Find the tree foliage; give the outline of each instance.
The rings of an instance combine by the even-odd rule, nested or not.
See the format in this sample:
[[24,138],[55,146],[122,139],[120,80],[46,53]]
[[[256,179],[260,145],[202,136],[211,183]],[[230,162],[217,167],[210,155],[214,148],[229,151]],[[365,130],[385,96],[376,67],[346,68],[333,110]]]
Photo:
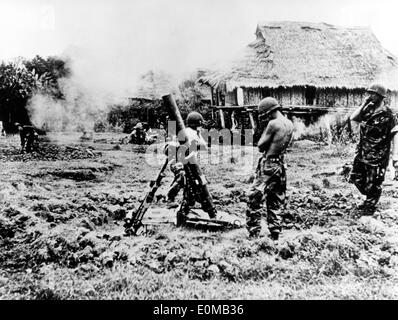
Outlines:
[[185,107],[189,111],[201,111],[203,105],[203,100],[205,97],[197,81],[203,74],[199,71],[192,74],[186,79],[182,81],[179,85],[180,101]]
[[10,62],[2,62],[0,65],[0,119],[7,123],[11,123],[15,121],[26,123],[30,123],[26,107],[28,100],[36,93],[43,93],[48,94],[56,98],[62,98],[62,93],[58,84],[58,79],[69,75],[70,73],[65,61],[54,57],[48,57],[46,60],[39,56],[37,56],[31,60],[20,58]]

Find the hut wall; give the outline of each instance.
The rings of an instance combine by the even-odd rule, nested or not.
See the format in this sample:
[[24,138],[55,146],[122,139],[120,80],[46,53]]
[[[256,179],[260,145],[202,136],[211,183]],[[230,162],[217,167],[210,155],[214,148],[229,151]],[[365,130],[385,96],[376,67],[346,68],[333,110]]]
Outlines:
[[265,89],[257,88],[243,88],[243,92],[244,102],[245,105],[256,105],[263,97],[263,90]]
[[398,109],[398,104],[397,106],[398,98],[398,93],[397,91],[394,91],[390,92],[389,96],[390,102],[390,106],[395,109]]
[[291,104],[301,105],[305,104],[305,94],[304,89],[299,87],[291,88],[284,88],[280,87],[278,88],[243,88],[243,96],[245,105],[255,105],[259,103],[264,97],[270,96],[275,98],[283,105],[293,105]]
[[225,105],[237,105],[237,89],[235,89],[232,91],[226,92],[225,99]]
[[318,97],[319,105],[319,106],[324,107],[328,107],[332,108],[335,106],[336,102],[336,95],[334,91],[329,89],[318,89],[318,93],[319,99]]
[[353,89],[353,103],[352,105],[348,105],[348,107],[357,107],[361,105],[364,99],[364,91],[359,89],[355,89],[354,91]]
[[330,89],[326,88],[324,89],[318,89],[317,98],[317,105],[321,107],[326,107],[335,108],[339,107],[350,108],[354,108],[361,105],[364,98],[364,90],[360,89]]
[[[257,105],[262,98],[269,96],[274,97],[283,105],[306,105],[305,91],[305,87],[294,87],[286,88],[280,87],[278,88],[243,88],[243,100],[245,105]],[[361,105],[365,97],[365,89],[345,89],[317,88],[315,98],[315,105],[321,107],[338,108],[336,107],[353,108]],[[235,90],[226,94],[226,102],[230,105],[237,105],[236,88]],[[390,97],[391,105],[398,107],[398,92],[391,92]]]
[[304,88],[298,87],[293,87],[291,90],[291,104],[294,105],[305,105],[305,92]]
[[278,100],[281,105],[291,105],[292,103],[292,97],[291,90],[290,90],[286,88],[280,88],[278,91],[279,95],[279,99]]
[[348,102],[351,98],[352,101],[352,97],[350,98],[351,95],[348,90],[344,89],[337,89],[336,92],[336,103],[335,107],[347,107],[348,103]]

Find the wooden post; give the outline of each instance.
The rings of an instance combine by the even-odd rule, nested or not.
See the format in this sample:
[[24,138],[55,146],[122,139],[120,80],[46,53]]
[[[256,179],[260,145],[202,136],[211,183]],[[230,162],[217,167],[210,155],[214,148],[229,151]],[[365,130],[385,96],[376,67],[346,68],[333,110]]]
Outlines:
[[253,113],[250,111],[249,110],[249,115],[250,123],[252,127],[252,129],[253,135],[256,129],[256,124],[253,117]]
[[223,129],[225,128],[225,121],[224,114],[222,109],[219,109],[220,118],[222,130]]

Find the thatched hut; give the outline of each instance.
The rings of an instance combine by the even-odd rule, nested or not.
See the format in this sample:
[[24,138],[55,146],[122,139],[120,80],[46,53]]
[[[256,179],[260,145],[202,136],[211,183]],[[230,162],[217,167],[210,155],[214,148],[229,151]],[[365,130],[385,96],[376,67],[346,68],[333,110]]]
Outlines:
[[212,104],[217,105],[256,105],[264,96],[272,96],[278,99],[283,106],[314,106],[331,108],[342,107],[354,107],[362,103],[365,90],[372,81],[379,81],[386,85],[389,90],[389,97],[388,102],[393,106],[397,104],[397,96],[398,82],[394,82],[394,75],[398,68],[398,61],[396,57],[384,49],[369,27],[359,27],[343,28],[324,23],[284,22],[266,22],[258,24],[255,32],[256,40],[247,46],[240,57],[229,64],[225,69],[211,71],[199,79],[200,83],[209,86],[212,92]]

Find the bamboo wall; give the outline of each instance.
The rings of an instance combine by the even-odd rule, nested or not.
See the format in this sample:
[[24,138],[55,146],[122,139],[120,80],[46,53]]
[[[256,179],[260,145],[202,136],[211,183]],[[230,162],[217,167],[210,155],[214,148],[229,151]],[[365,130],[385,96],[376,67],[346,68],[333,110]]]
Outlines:
[[[284,88],[280,87],[278,88],[243,88],[244,100],[244,105],[257,105],[262,98],[269,96],[276,98],[282,105],[306,105],[305,87],[298,87]],[[315,106],[335,108],[340,107],[355,107],[361,105],[364,99],[365,91],[364,89],[332,89],[328,88],[322,89],[317,88],[314,101]],[[392,103],[398,103],[398,96],[397,93],[392,96]],[[229,101],[234,101],[231,97]]]
[[[277,88],[243,88],[243,97],[245,105],[256,105],[265,97],[270,96],[276,98],[283,106],[292,105],[306,105],[305,87],[292,87],[288,88],[281,87]],[[354,108],[361,105],[364,101],[366,92],[365,89],[345,89],[317,88],[314,102],[314,106],[334,108],[342,107],[347,108]],[[385,101],[386,105],[398,110],[398,91],[389,92],[388,98]],[[237,105],[237,89],[232,90],[234,91],[225,92],[225,105]]]
[[233,89],[235,90],[226,93],[225,98],[225,105],[230,105],[232,106],[237,105],[237,89]]
[[398,93],[397,91],[393,91],[391,92],[390,93],[388,99],[389,106],[394,109],[397,110],[398,108]]

